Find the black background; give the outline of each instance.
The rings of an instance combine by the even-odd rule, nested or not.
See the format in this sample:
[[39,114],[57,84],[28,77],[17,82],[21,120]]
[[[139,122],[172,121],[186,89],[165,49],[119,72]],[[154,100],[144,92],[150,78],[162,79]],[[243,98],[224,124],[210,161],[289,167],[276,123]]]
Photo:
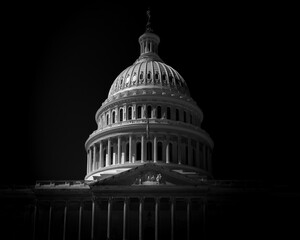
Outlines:
[[[147,20],[146,13],[149,4],[125,4],[121,5],[93,4],[56,4],[49,2],[41,4],[12,5],[3,9],[5,16],[2,29],[4,72],[2,81],[2,139],[2,183],[32,184],[37,180],[60,180],[83,179],[86,171],[86,155],[84,144],[90,134],[96,129],[95,114],[107,96],[111,85],[120,72],[133,63],[139,56],[138,37],[144,33]],[[298,137],[294,124],[298,109],[296,98],[299,93],[293,83],[300,80],[291,74],[296,65],[294,43],[297,30],[292,27],[294,14],[288,14],[291,8],[271,5],[231,4],[202,4],[198,5],[180,4],[164,5],[151,3],[151,20],[154,31],[161,39],[159,50],[160,57],[182,75],[188,84],[192,97],[203,111],[204,115],[203,127],[214,140],[213,167],[215,179],[263,179],[295,182],[297,178],[297,141]]]

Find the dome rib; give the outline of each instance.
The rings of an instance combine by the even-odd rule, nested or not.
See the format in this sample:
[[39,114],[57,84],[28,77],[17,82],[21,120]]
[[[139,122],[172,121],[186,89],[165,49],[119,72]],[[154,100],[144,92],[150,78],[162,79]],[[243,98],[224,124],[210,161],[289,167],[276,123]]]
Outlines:
[[[156,34],[150,33],[144,33],[139,39],[141,49],[139,58],[130,66],[128,67],[119,74],[113,83],[110,89],[108,97],[109,98],[121,92],[132,90],[136,88],[141,89],[144,87],[148,89],[148,91],[150,87],[164,89],[167,91],[173,92],[189,96],[189,91],[186,84],[184,80],[178,72],[174,69],[163,62],[158,55],[157,49],[159,42],[159,38]],[[145,44],[152,44],[152,48],[144,49]]]

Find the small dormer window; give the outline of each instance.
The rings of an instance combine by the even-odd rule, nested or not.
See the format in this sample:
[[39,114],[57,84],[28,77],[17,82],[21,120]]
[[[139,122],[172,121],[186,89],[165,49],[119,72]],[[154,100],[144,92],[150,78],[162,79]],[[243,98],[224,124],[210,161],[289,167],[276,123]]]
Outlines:
[[136,83],[137,75],[136,77],[136,72],[134,72],[132,79],[132,83],[135,84]]
[[159,76],[157,70],[155,73],[155,78],[157,81]]
[[130,79],[130,75],[128,73],[127,75],[125,83],[127,87],[129,84]]
[[143,79],[143,71],[141,71],[140,76],[140,77],[138,78]]
[[151,77],[151,72],[149,71],[147,75],[147,79],[150,79]]

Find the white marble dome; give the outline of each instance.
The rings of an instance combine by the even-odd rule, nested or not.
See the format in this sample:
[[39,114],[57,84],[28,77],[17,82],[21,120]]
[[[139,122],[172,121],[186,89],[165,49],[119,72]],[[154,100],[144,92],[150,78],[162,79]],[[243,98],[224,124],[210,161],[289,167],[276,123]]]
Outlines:
[[189,90],[185,81],[181,75],[174,69],[161,61],[154,60],[150,55],[146,58],[144,57],[140,59],[140,58],[132,65],[128,67],[118,75],[118,77],[114,81],[110,89],[108,97],[112,97],[115,94],[130,90],[137,89],[149,88],[170,91],[182,94],[189,96]]
[[140,55],[137,60],[118,75],[112,84],[107,98],[96,113],[95,118],[98,127],[89,137],[85,144],[87,155],[87,173],[84,180],[92,181],[106,178],[148,163],[164,167],[165,169],[198,179],[211,178],[211,161],[213,142],[209,135],[200,127],[203,120],[203,113],[191,97],[185,80],[176,70],[162,61],[158,54],[159,37],[151,31],[147,31],[139,37]]

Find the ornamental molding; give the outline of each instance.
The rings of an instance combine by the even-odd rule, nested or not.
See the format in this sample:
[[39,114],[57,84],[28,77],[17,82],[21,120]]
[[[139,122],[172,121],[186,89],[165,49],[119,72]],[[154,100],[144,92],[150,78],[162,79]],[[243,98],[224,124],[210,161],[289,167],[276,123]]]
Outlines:
[[[185,142],[188,144],[187,138],[192,138],[199,139],[199,141],[204,142],[210,146],[210,148],[213,148],[214,144],[208,133],[199,127],[197,131],[195,128],[188,128],[177,125],[167,124],[151,124],[150,127],[151,130],[150,135],[152,140],[152,136],[161,136],[162,134],[169,135],[178,135],[180,138],[182,143]],[[95,131],[90,135],[85,144],[86,149],[87,149],[96,142],[109,138],[117,138],[118,136],[129,135],[142,135],[146,136],[146,132],[145,128],[146,120],[133,124],[123,124],[116,126],[104,129],[99,129]]]
[[113,109],[126,105],[148,104],[152,104],[157,105],[168,107],[169,106],[175,106],[181,109],[185,109],[185,110],[197,113],[200,117],[201,119],[203,118],[203,114],[201,110],[197,105],[190,102],[182,102],[184,101],[178,99],[170,98],[167,96],[155,96],[155,98],[151,95],[146,95],[144,96],[132,96],[120,99],[121,100],[116,100],[114,101],[101,106],[96,113],[96,122],[98,122],[99,115],[104,112]]

